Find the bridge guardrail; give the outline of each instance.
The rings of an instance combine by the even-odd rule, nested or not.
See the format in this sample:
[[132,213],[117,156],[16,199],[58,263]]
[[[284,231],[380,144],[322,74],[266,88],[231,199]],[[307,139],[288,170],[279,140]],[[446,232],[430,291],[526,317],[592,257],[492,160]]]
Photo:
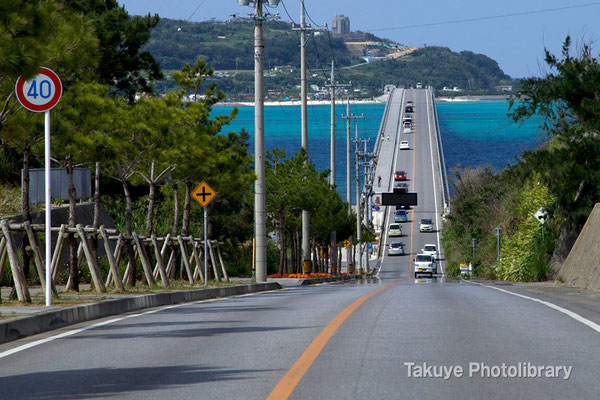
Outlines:
[[441,135],[439,127],[439,122],[436,103],[435,99],[435,95],[434,91],[430,88],[429,90],[431,98],[432,105],[434,118],[434,124],[435,134],[438,151],[438,163],[440,170],[440,176],[442,188],[442,199],[444,206],[444,214],[450,213],[450,202],[449,185],[446,170],[445,160],[443,150]]

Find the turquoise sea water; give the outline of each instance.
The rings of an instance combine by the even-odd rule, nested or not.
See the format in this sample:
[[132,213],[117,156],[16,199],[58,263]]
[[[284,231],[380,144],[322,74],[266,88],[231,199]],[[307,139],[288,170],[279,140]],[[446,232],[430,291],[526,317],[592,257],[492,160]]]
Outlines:
[[[301,106],[282,106],[265,106],[265,147],[267,151],[276,147],[284,148],[290,156],[301,148]],[[330,105],[308,106],[307,114],[308,120],[308,151],[310,156],[319,170],[330,169]],[[355,122],[358,126],[360,138],[371,138],[368,150],[372,150],[385,108],[385,104],[351,104],[350,113],[356,115],[364,115],[363,119],[354,119],[351,129],[351,138],[354,139],[355,131]],[[341,117],[346,114],[346,106],[341,104],[336,107],[336,183],[340,194],[345,200],[346,194],[346,120]],[[251,134],[250,153],[254,153],[254,107],[240,107],[237,117],[230,125],[223,129],[223,132],[238,131],[243,127]],[[216,107],[213,111],[213,115],[222,114],[231,112],[232,107]],[[350,150],[354,152],[354,142]],[[354,166],[352,166],[352,176],[354,176]],[[356,198],[353,190],[352,199]]]
[[[539,119],[532,119],[522,126],[513,123],[507,118],[508,103],[504,101],[479,101],[475,102],[438,102],[438,114],[447,169],[451,172],[456,166],[473,167],[489,165],[498,170],[516,162],[516,157],[525,150],[531,150],[540,144],[543,136],[539,127]],[[265,111],[265,146],[266,150],[278,147],[285,149],[291,155],[301,147],[300,106],[266,106]],[[319,170],[329,169],[330,129],[330,105],[320,105],[308,107],[308,152]],[[354,121],[358,124],[360,138],[370,138],[369,151],[372,150],[385,108],[384,104],[351,105],[351,114],[358,115],[364,114],[364,118],[353,121],[350,137],[354,138]],[[346,195],[346,122],[341,116],[346,113],[346,105],[338,105],[336,109],[336,182],[340,193],[344,199]],[[254,152],[254,107],[240,107],[236,118],[223,132],[238,131],[243,127],[251,134],[250,153]],[[216,107],[213,111],[213,115],[228,113],[233,109],[229,107]],[[353,190],[352,199],[356,198]]]
[[472,102],[441,102],[437,104],[439,122],[447,168],[450,172],[457,167],[473,167],[489,165],[496,170],[500,170],[511,164],[517,163],[516,157],[524,151],[533,149],[540,145],[544,137],[540,127],[540,118],[531,119],[521,126],[510,121],[508,117],[508,103],[504,101],[474,101]]

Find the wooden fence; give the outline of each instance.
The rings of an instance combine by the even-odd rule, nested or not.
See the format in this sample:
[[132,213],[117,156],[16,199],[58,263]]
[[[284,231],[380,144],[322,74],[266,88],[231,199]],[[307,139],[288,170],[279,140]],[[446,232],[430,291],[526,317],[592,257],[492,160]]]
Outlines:
[[[55,297],[57,293],[54,283],[58,274],[64,249],[72,237],[78,242],[77,261],[79,267],[85,259],[93,286],[98,293],[105,293],[111,282],[119,292],[124,290],[123,278],[120,273],[119,264],[127,246],[131,246],[135,255],[133,264],[128,260],[124,275],[125,279],[136,272],[137,260],[141,264],[145,281],[150,286],[155,286],[159,280],[162,287],[169,287],[169,277],[173,273],[179,257],[182,264],[182,273],[191,284],[197,281],[205,282],[203,258],[204,241],[198,238],[166,235],[166,237],[146,236],[134,233],[130,236],[125,235],[114,229],[85,227],[79,224],[74,227],[63,226],[50,228],[56,238],[51,264],[52,276],[52,292]],[[29,245],[26,249],[32,259],[43,290],[46,286],[45,277],[45,246],[40,246],[43,241],[45,229],[44,224],[30,224],[29,222],[13,224],[6,220],[1,220],[0,249],[0,277],[7,260],[9,266],[18,300],[22,302],[32,301],[24,274],[22,258],[16,247],[13,235],[22,235],[28,238]],[[209,263],[216,280],[229,281],[218,242],[214,240],[208,240]],[[102,243],[109,266],[108,275],[104,277],[98,263],[99,258],[91,243],[97,240],[98,246]],[[66,286],[68,290],[72,284],[69,279]],[[222,277],[219,272],[218,264],[220,266]]]

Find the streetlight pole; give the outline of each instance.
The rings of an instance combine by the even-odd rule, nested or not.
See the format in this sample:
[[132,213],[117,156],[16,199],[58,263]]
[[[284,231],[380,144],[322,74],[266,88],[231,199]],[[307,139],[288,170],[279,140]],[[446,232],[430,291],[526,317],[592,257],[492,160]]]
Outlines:
[[[254,160],[256,177],[254,190],[255,190],[254,222],[255,224],[255,260],[256,282],[266,282],[267,263],[266,250],[267,246],[266,231],[266,190],[265,165],[264,120],[264,93],[263,74],[264,56],[263,33],[263,0],[254,0],[254,14],[253,18],[255,27],[254,32],[254,67],[255,89],[255,156]],[[238,0],[238,4],[247,6],[252,1],[248,0]],[[270,6],[277,6],[280,0],[267,0]]]

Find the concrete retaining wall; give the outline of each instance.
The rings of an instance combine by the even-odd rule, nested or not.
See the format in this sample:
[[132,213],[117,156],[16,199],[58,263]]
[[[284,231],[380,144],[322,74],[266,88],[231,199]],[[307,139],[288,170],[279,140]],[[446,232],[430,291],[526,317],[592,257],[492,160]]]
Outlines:
[[258,283],[256,284],[194,290],[186,291],[178,291],[136,296],[130,296],[120,299],[114,299],[88,304],[46,311],[31,315],[8,320],[0,322],[0,343],[6,342],[70,325],[91,320],[138,310],[168,305],[257,292],[282,289],[278,283]]
[[600,290],[600,246],[598,246],[598,239],[600,236],[600,203],[595,205],[586,222],[583,228],[558,274],[564,279],[566,284],[570,286]]

